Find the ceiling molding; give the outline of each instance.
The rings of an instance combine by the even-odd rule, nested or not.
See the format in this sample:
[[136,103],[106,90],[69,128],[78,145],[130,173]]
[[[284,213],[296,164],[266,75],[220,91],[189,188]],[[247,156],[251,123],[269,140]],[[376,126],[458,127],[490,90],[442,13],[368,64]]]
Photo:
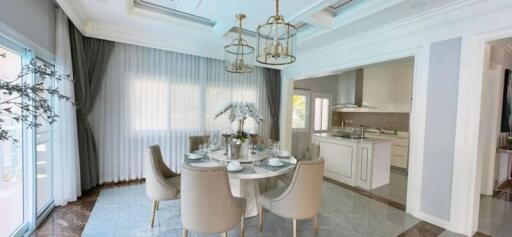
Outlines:
[[213,35],[217,37],[222,37],[226,36],[226,34],[230,32],[233,27],[233,25],[222,22],[218,21],[220,22],[216,22],[212,29]]
[[334,17],[334,16],[324,11],[322,11],[313,15],[306,19],[305,18],[305,22],[314,26],[320,27],[323,28],[330,28],[333,26],[335,18]]
[[341,12],[334,17],[334,23],[332,27],[326,28],[310,28],[310,30],[304,31],[299,33],[299,39],[300,43],[304,43],[309,41],[320,36],[333,31],[344,26],[372,15],[376,13],[398,4],[405,2],[407,0],[387,0],[385,1],[352,1],[348,3],[351,7],[351,11],[347,11]]
[[[479,0],[461,0],[446,7],[438,8],[417,16],[413,16],[396,23],[347,38],[342,41],[325,45],[321,47],[305,52],[303,51],[297,55],[298,58],[307,57],[310,61],[315,62],[322,57],[322,65],[307,63],[297,63],[284,68],[285,75],[291,78],[300,77],[308,77],[309,73],[317,73],[313,71],[327,71],[331,68],[335,68],[339,66],[340,62],[333,60],[334,55],[345,55],[347,50],[354,50],[376,44],[375,39],[381,42],[398,38],[408,39],[404,35],[414,35],[418,33],[436,29],[447,25],[447,19],[439,16],[447,14],[450,14],[450,24],[455,24],[470,18],[475,15],[492,14],[496,9],[491,8],[487,9],[480,9],[476,12],[471,8],[463,9],[482,2]],[[436,36],[436,40],[442,40],[460,36],[461,32],[444,32],[443,37]],[[355,63],[354,66],[361,66],[361,64]],[[406,51],[401,48],[401,52]],[[379,58],[374,62],[379,62]],[[410,47],[409,51],[414,49]],[[457,12],[459,10],[463,11]]]
[[78,29],[83,33],[84,33],[84,29],[89,20],[89,17],[85,14],[87,14],[83,6],[82,5],[79,0],[56,0],[57,3],[60,7],[66,14],[68,17],[73,23],[77,29]]
[[[131,12],[138,13],[137,9],[144,10],[139,13],[148,13],[141,15],[148,16],[164,15],[173,20],[178,19],[188,23],[195,23],[205,25],[210,27],[214,26],[216,22],[213,20],[206,18],[187,13],[183,11],[173,9],[161,6],[142,0],[130,0],[132,4]],[[201,3],[198,0],[196,4]],[[197,1],[191,1],[192,3]],[[198,6],[196,5],[194,8]]]
[[100,38],[118,42],[143,46],[153,48],[155,48],[193,55],[218,59],[223,59],[224,56],[223,51],[223,43],[219,41],[218,45],[214,43],[210,44],[206,44],[203,42],[194,42],[189,39],[185,39],[162,37],[161,38],[151,37],[146,34],[140,33],[136,31],[128,29],[124,29],[115,27],[99,25],[89,24],[86,28],[87,35],[90,37]]
[[292,16],[286,20],[294,24],[295,24],[299,22],[307,22],[308,19],[314,15],[318,13],[323,11],[323,10],[336,3],[340,1],[338,0],[327,0],[323,1],[318,1],[314,4],[313,4]]

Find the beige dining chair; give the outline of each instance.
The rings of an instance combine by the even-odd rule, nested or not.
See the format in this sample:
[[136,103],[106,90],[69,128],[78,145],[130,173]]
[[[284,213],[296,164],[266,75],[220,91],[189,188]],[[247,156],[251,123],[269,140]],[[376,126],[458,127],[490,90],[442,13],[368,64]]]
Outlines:
[[318,223],[317,216],[320,210],[321,198],[321,190],[323,175],[324,160],[320,158],[312,161],[299,161],[294,173],[293,179],[289,186],[281,187],[265,193],[261,194],[259,198],[259,230],[262,231],[263,227],[263,211],[265,209],[283,218],[292,219],[293,231],[293,236],[297,237],[297,220],[309,219],[312,218],[314,225],[314,234],[318,235]]
[[[315,143],[311,143],[309,149],[309,157],[307,157],[307,160],[315,160],[320,158],[320,145]],[[279,181],[286,185],[289,185],[291,182],[293,178],[294,173],[289,172],[278,177]]]
[[144,167],[145,167],[146,183],[146,193],[149,199],[153,200],[152,211],[151,226],[153,228],[157,209],[159,208],[159,201],[171,200],[179,198],[180,186],[180,175],[175,173],[169,169],[163,161],[161,151],[159,145],[153,145],[148,148],[149,158],[147,158]]
[[183,163],[181,169],[182,182],[181,197],[181,217],[183,228],[183,237],[187,237],[189,231],[204,234],[212,234],[221,233],[221,236],[227,237],[227,232],[240,223],[240,236],[244,235],[244,225],[245,199],[233,197],[229,186],[228,173],[225,167],[196,167]]
[[315,143],[311,143],[309,149],[310,156],[309,159],[311,160],[315,160],[319,158],[320,154],[320,145]]
[[189,152],[191,152],[195,151],[199,149],[200,145],[208,143],[208,141],[210,137],[209,135],[205,135],[201,136],[190,136],[189,139]]

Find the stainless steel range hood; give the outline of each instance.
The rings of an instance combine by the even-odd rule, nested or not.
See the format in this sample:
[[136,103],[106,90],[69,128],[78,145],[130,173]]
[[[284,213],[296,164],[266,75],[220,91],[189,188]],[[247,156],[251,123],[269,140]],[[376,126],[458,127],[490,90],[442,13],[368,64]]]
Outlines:
[[363,103],[363,91],[364,69],[358,69],[356,70],[344,72],[338,76],[337,101],[332,107],[335,111],[346,112],[363,112],[376,111],[377,108],[369,106],[365,106]]

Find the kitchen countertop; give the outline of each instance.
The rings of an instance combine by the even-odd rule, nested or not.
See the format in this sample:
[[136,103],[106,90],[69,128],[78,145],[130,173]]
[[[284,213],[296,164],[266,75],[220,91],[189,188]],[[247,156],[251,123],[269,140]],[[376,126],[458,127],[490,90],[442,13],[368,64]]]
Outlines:
[[333,139],[350,142],[356,142],[369,143],[373,144],[382,143],[391,142],[390,140],[386,139],[371,138],[355,139],[346,138],[334,136],[329,133],[314,133],[313,136],[315,136],[325,138]]

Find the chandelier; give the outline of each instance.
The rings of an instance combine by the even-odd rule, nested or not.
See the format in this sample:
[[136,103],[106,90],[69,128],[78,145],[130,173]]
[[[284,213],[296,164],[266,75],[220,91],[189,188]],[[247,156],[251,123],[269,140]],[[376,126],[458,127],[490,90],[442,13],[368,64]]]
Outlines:
[[296,59],[294,55],[294,50],[296,39],[297,28],[294,26],[284,21],[284,17],[279,14],[279,0],[276,0],[276,11],[275,16],[270,16],[265,24],[258,26],[257,31],[257,54],[256,61],[263,64],[272,65],[282,65],[294,63]]
[[235,16],[239,21],[238,38],[234,39],[230,44],[224,47],[225,51],[225,55],[224,59],[225,65],[224,67],[226,71],[234,73],[249,73],[254,71],[254,47],[250,46],[242,37],[242,21],[247,17],[243,14],[239,14]]

